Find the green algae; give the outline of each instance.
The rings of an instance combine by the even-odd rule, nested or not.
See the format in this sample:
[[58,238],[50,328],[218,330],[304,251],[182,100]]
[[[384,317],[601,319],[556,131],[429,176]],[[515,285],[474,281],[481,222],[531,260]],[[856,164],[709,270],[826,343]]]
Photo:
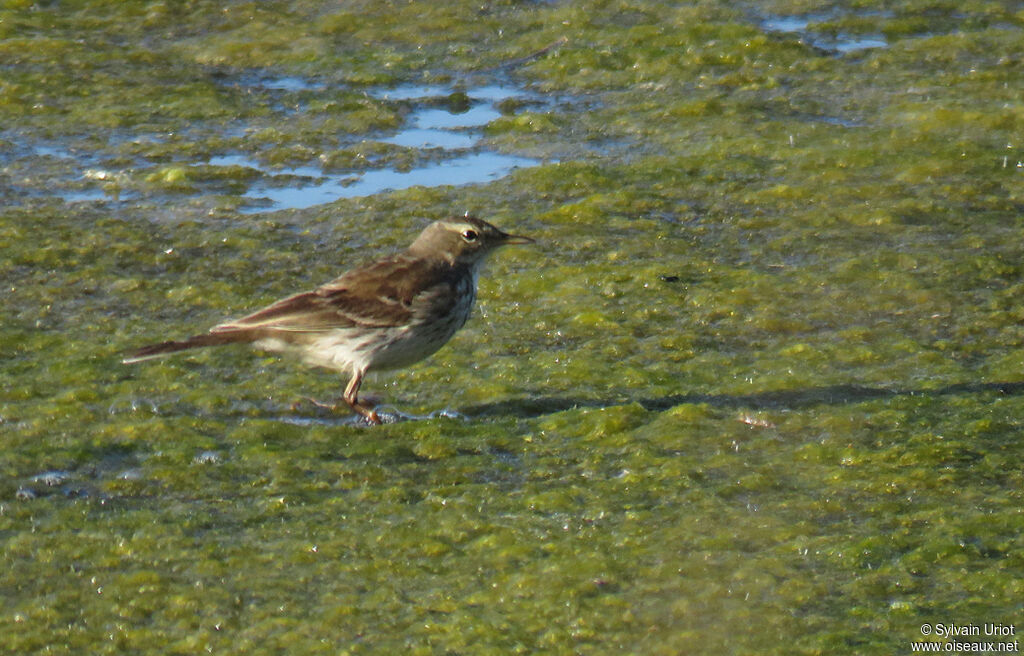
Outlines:
[[[403,4],[345,8],[299,3],[4,3],[2,18],[0,275],[6,306],[0,329],[0,535],[4,540],[0,643],[10,653],[802,653],[890,654],[908,650],[925,622],[1016,622],[1022,597],[1021,434],[1024,415],[1021,290],[1021,4],[920,2],[877,3],[596,3]],[[466,414],[365,428],[291,402],[337,395],[340,377],[232,348],[125,368],[119,354],[142,343],[186,335],[329,279],[357,261],[404,246],[426,221],[469,210],[540,242],[493,257],[482,279],[477,317],[436,357],[408,370],[375,375],[366,389],[405,412],[426,414],[448,407]],[[550,153],[560,160],[478,186],[419,188],[259,216],[237,214],[252,169],[206,163],[216,153],[258,154],[265,165],[292,165],[319,158],[331,169],[360,168],[366,158],[408,165],[419,155],[373,141],[373,132],[398,127],[412,105],[363,94],[369,85],[442,82],[490,75],[569,99],[553,108],[513,104],[487,127],[487,142],[508,152]],[[66,204],[55,197],[51,180],[67,174],[61,159],[22,152],[33,139],[66,144],[101,170],[128,172],[105,182],[125,200]],[[811,37],[883,33],[889,46],[845,55],[820,50]],[[765,34],[757,23],[765,15],[809,16],[807,34]],[[261,75],[307,76],[322,83],[292,90],[259,87]]]

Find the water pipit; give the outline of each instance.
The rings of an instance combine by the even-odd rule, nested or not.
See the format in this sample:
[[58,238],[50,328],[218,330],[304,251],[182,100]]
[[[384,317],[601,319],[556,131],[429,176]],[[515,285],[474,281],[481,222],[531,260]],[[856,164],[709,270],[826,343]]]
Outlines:
[[364,376],[371,371],[403,368],[426,358],[442,347],[466,323],[475,300],[479,269],[488,254],[503,245],[533,243],[531,238],[511,235],[482,220],[470,216],[431,223],[405,251],[355,269],[314,290],[293,295],[245,317],[215,326],[209,332],[180,341],[168,341],[139,349],[123,361],[128,364],[188,349],[244,342],[263,350],[296,355],[307,364],[349,373],[351,377],[341,399],[371,425],[382,421],[370,403],[359,399],[358,393]]

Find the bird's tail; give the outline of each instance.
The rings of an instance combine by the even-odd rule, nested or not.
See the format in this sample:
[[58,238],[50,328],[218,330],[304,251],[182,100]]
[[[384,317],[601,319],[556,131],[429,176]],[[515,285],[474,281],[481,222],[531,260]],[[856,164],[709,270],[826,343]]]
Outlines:
[[140,348],[121,360],[125,364],[131,364],[171,354],[183,350],[234,343],[244,343],[253,341],[258,338],[250,331],[223,331],[193,336],[181,341],[169,341]]

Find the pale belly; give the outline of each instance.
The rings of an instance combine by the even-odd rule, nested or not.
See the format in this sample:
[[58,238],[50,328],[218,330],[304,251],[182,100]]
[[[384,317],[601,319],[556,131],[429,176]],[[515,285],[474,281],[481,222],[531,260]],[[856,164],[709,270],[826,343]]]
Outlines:
[[471,298],[444,319],[398,327],[369,329],[355,328],[341,328],[315,333],[304,333],[299,342],[293,333],[288,340],[269,337],[255,342],[253,346],[267,351],[296,356],[309,365],[341,371],[362,371],[396,369],[408,366],[428,357],[441,348],[464,324],[469,316],[473,299]]

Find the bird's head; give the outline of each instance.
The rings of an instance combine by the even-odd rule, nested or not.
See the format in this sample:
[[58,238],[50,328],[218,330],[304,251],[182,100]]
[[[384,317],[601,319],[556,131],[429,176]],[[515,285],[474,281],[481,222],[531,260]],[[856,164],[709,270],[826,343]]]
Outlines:
[[472,266],[479,264],[490,252],[501,246],[508,245],[534,243],[533,239],[527,237],[508,234],[491,224],[475,217],[467,216],[432,223],[424,230],[410,247],[410,251],[418,255],[441,255],[453,265],[462,264]]

